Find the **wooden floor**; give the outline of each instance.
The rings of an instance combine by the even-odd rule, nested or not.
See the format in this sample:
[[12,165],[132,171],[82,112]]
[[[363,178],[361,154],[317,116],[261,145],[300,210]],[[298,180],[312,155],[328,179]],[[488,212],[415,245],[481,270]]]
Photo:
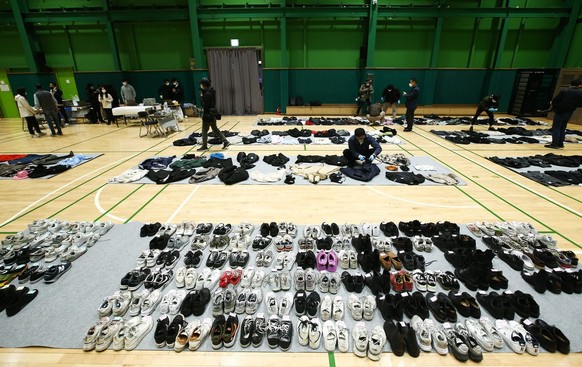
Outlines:
[[[24,229],[33,219],[55,217],[68,220],[110,220],[116,223],[139,221],[177,222],[182,220],[239,222],[292,221],[299,224],[320,223],[324,221],[349,222],[375,222],[419,219],[425,221],[449,220],[461,223],[476,221],[525,221],[558,239],[559,248],[579,251],[582,237],[581,225],[582,196],[580,187],[547,188],[486,160],[486,156],[518,156],[549,153],[541,144],[508,145],[455,145],[428,132],[432,126],[416,126],[413,133],[398,133],[405,145],[383,145],[384,153],[402,153],[414,156],[428,156],[448,167],[467,182],[468,186],[452,187],[349,186],[279,186],[250,185],[228,186],[154,185],[106,185],[109,178],[135,166],[144,159],[156,155],[179,155],[196,150],[191,147],[173,147],[172,141],[200,129],[200,120],[191,118],[181,124],[184,131],[165,138],[138,138],[139,126],[75,125],[65,128],[63,137],[32,139],[21,128],[20,120],[0,120],[0,153],[101,153],[105,155],[53,178],[21,181],[0,180],[0,237]],[[350,366],[354,365],[411,366],[439,366],[460,364],[451,357],[441,357],[435,353],[423,354],[417,359],[395,357],[387,352],[378,364],[349,354],[310,353],[306,354],[274,353],[234,353],[218,352],[178,354],[166,351],[147,351],[88,353],[76,350],[59,350],[44,348],[0,349],[0,366],[225,366],[271,366],[283,364],[290,366]],[[582,360],[579,353],[567,356],[545,353],[536,357],[494,353],[485,355],[482,365],[500,366],[551,365],[581,366]],[[333,145],[323,146],[240,146],[228,148],[232,156],[241,151],[270,154],[280,152],[290,155],[325,153],[338,155],[343,147]],[[255,117],[224,116],[220,128],[240,132],[249,132],[254,128]],[[559,154],[582,154],[582,145],[568,144]],[[437,127],[444,130],[459,130],[460,126]],[[313,129],[322,130],[330,128],[322,126]]]

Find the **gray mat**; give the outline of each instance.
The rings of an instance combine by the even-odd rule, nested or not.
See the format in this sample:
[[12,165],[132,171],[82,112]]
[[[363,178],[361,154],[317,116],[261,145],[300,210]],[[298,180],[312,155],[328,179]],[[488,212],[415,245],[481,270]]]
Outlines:
[[[83,256],[74,262],[71,270],[55,283],[51,285],[40,283],[31,286],[39,289],[39,296],[16,316],[8,318],[5,313],[0,313],[0,347],[13,347],[42,346],[60,348],[81,348],[83,336],[88,328],[98,320],[97,310],[103,299],[117,291],[120,278],[135,266],[135,262],[142,250],[147,249],[150,238],[139,238],[140,223],[134,222],[123,225],[117,225]],[[532,295],[539,304],[541,312],[540,318],[560,328],[570,339],[572,352],[582,352],[582,335],[578,332],[582,324],[582,318],[576,311],[576,306],[582,299],[582,295],[557,295],[547,292],[542,295],[536,293],[531,286],[522,279],[519,273],[513,270],[503,262],[496,258],[492,261],[495,268],[501,269],[509,281],[509,290],[521,290]],[[441,251],[436,248],[430,253],[422,253],[427,260],[429,270],[453,270],[452,266],[445,260]],[[154,328],[142,341],[137,349],[144,350],[159,350],[155,347],[153,336],[155,328],[155,323]],[[280,349],[270,349],[264,341],[260,348],[241,348],[238,340],[230,351],[247,351],[276,352]],[[310,348],[300,346],[295,334],[290,352],[313,352]],[[366,322],[368,330],[384,322],[379,312],[375,312],[374,320]],[[350,329],[355,325],[346,306],[344,320]],[[199,350],[206,351],[212,350],[210,340],[206,340]],[[350,295],[342,286],[339,293],[346,301]],[[211,305],[209,304],[204,315],[199,318],[212,317]],[[176,287],[173,280],[164,290],[163,294]],[[255,252],[250,250],[251,257],[249,267],[255,262]],[[266,304],[262,302],[258,312],[266,313]],[[210,249],[206,249],[200,271],[203,267]],[[293,327],[296,328],[298,318],[292,314]],[[461,290],[475,295],[475,292],[469,291],[461,283]],[[461,233],[470,234],[464,225],[461,225]],[[477,243],[478,248],[487,248],[479,239]],[[152,316],[156,321],[160,314],[157,309]],[[181,258],[175,269],[184,265]],[[322,344],[316,352],[325,352]],[[190,248],[186,247],[181,252],[183,256]],[[270,290],[267,286],[262,289],[264,294]],[[500,351],[511,352],[506,346]],[[361,295],[369,294],[367,287]],[[192,316],[186,319],[190,322],[196,318]],[[282,297],[285,292],[278,292],[278,297]],[[240,322],[244,318],[244,314],[239,316]],[[390,351],[389,343],[384,350]],[[350,339],[350,352],[353,347]],[[482,313],[489,316],[483,308]],[[464,321],[460,315],[458,321]],[[300,233],[304,226],[299,226]],[[257,228],[253,235],[259,233]],[[351,274],[357,270],[349,270]],[[519,321],[518,315],[514,320]]]
[[[448,174],[453,172],[448,169],[428,156],[414,156],[410,158],[411,163],[410,168],[410,172],[422,174]],[[407,185],[391,181],[385,177],[385,164],[380,163],[376,163],[381,171],[379,175],[375,177],[369,182],[364,182],[353,179],[346,176],[346,180],[341,184],[335,183],[328,179],[319,182],[318,185],[347,186],[362,186],[366,185],[387,186],[407,186]],[[249,170],[249,174],[253,171],[259,171],[263,173],[272,173],[277,171],[277,168],[262,161],[262,155],[258,162],[255,163],[255,167]],[[260,182],[250,179],[237,183],[237,185],[285,185],[283,180],[276,182]],[[417,165],[433,165],[436,171],[418,171],[413,167]],[[216,178],[198,184],[200,185],[225,185],[217,176]],[[295,185],[314,185],[305,178],[296,175]],[[156,183],[146,177],[131,183],[138,184],[154,184]],[[427,180],[419,186],[444,186],[446,185]],[[293,165],[298,156],[287,156],[290,160],[286,167]],[[303,163],[300,165],[322,167],[322,163]],[[460,176],[456,175],[459,180],[458,186],[466,186],[467,184]],[[188,178],[180,181],[174,182],[171,184],[189,184]],[[236,156],[232,156],[232,161],[236,164]],[[328,168],[333,166],[324,165]]]
[[[96,158],[104,154],[102,153],[76,153],[78,154],[82,154],[82,155],[90,157],[91,158],[85,161],[84,161],[78,165],[75,166],[70,168],[69,170],[62,172],[58,174],[48,175],[43,177],[35,178],[33,179],[49,179],[58,175],[62,173],[67,172],[86,163],[91,161]],[[13,180],[13,178],[11,177],[4,177],[0,176],[0,180]],[[47,167],[52,167],[55,165],[47,165]],[[63,154],[64,157],[67,154]]]
[[[551,171],[575,171],[581,168],[580,166],[576,167],[568,167],[553,165],[550,167],[546,167],[532,166],[524,168],[515,168],[506,166],[493,161],[490,161],[497,164],[500,166],[518,173],[523,175],[529,171],[536,171],[540,172]],[[529,177],[524,175],[527,178],[536,183],[544,185],[544,184],[534,180]],[[557,186],[562,186],[560,187],[569,186],[578,186],[580,185],[569,184],[567,185],[554,185]],[[519,157],[498,157],[501,158],[521,158]],[[544,186],[549,186],[548,184]]]

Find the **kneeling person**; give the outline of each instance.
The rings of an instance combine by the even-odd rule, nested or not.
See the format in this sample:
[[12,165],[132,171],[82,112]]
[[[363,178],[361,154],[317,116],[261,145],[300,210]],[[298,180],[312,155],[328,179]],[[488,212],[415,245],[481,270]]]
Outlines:
[[348,149],[343,150],[343,155],[349,161],[349,165],[369,163],[372,163],[374,160],[383,150],[375,138],[365,132],[364,128],[357,128],[353,136],[348,139]]

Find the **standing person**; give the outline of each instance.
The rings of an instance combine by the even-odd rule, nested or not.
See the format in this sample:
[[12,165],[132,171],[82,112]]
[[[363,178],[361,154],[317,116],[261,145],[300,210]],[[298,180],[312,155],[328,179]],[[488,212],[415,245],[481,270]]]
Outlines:
[[415,78],[412,78],[409,82],[409,87],[411,88],[409,92],[402,92],[406,99],[406,117],[407,127],[402,131],[407,131],[407,132],[411,131],[414,124],[414,113],[417,107],[417,101],[420,95],[420,90],[418,86],[417,87],[417,82]]
[[99,92],[92,83],[88,83],[86,87],[87,101],[90,105],[92,110],[85,116],[92,122],[90,123],[95,123],[99,122],[103,123],[105,122],[102,115],[101,110],[101,106],[99,100]]
[[162,102],[167,101],[171,101],[172,99],[172,85],[171,87],[170,82],[168,79],[164,79],[163,84],[159,87],[158,92]]
[[58,88],[56,83],[52,81],[49,85],[51,94],[53,95],[57,102],[57,104],[59,111],[60,116],[64,120],[64,124],[66,125],[70,123],[63,101],[63,91]]
[[552,143],[544,146],[547,148],[554,148],[552,149],[564,148],[565,133],[567,125],[574,111],[578,108],[582,107],[582,80],[576,79],[571,81],[570,88],[561,91],[552,99],[551,106],[554,113],[552,128]]
[[[21,118],[25,119],[27,123],[28,130],[32,138],[40,137],[46,135],[46,133],[41,132],[38,122],[35,116],[39,111],[32,107],[30,105],[26,98],[27,94],[25,88],[18,88],[17,93],[14,99],[16,102]],[[35,130],[36,132],[38,135],[35,134]]]
[[136,105],[136,92],[133,86],[128,83],[130,82],[126,79],[125,78],[122,82],[121,93],[121,98],[124,105],[132,106]]
[[183,104],[184,100],[184,90],[177,79],[175,77],[172,81],[171,98],[171,99],[176,101],[181,105]]
[[355,117],[359,115],[364,104],[365,104],[369,107],[371,104],[371,98],[374,91],[373,85],[371,80],[367,78],[366,82],[361,85],[358,92],[357,101],[358,105]]
[[494,130],[493,125],[495,121],[493,113],[497,111],[498,103],[501,98],[497,95],[493,94],[483,98],[478,105],[477,110],[471,122],[471,125],[469,129],[472,133],[474,124],[477,122],[477,118],[481,115],[482,112],[486,112],[489,118],[489,130]]
[[112,112],[113,104],[113,97],[107,90],[104,86],[102,86],[98,97],[99,101],[101,104],[106,115],[107,119],[107,125],[111,125],[112,122],[114,122],[114,117]]
[[202,121],[202,146],[197,150],[200,151],[207,150],[208,132],[209,128],[211,128],[215,135],[221,139],[223,143],[223,149],[226,149],[230,144],[224,135],[217,126],[217,118],[218,112],[216,108],[216,92],[208,78],[202,78],[200,82],[200,93],[203,110]]
[[397,105],[400,101],[401,94],[398,88],[397,88],[392,84],[388,84],[386,88],[385,87],[382,93],[381,100],[383,104],[383,111],[386,113],[389,107],[392,109],[392,116],[394,120],[397,116]]
[[[51,136],[62,135],[61,124],[60,118],[58,115],[58,111],[57,102],[51,93],[43,89],[41,84],[36,84],[36,92],[34,96],[35,106],[36,109],[42,108],[43,113],[51,131]],[[56,131],[54,130],[56,125]]]
[[367,163],[372,163],[377,156],[382,152],[382,148],[375,138],[368,134],[366,134],[364,128],[356,128],[353,135],[348,139],[348,149],[343,150],[343,155],[348,161],[348,165],[352,166],[356,163],[361,164]]

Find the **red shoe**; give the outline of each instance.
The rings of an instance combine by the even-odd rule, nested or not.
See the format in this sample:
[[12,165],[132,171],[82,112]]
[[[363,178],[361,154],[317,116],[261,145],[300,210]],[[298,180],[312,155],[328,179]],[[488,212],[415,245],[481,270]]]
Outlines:
[[243,271],[242,268],[236,268],[235,271],[234,269],[230,278],[230,284],[237,285],[241,280],[243,275]]
[[392,289],[396,292],[402,292],[404,287],[403,280],[403,278],[400,272],[390,273],[390,279],[392,287]]
[[403,287],[405,291],[412,291],[413,289],[413,280],[409,272],[405,270],[401,270],[400,274],[401,273],[403,281]]
[[224,271],[219,281],[219,287],[224,288],[226,288],[231,282],[231,280],[233,276],[233,272],[229,269],[228,269]]

